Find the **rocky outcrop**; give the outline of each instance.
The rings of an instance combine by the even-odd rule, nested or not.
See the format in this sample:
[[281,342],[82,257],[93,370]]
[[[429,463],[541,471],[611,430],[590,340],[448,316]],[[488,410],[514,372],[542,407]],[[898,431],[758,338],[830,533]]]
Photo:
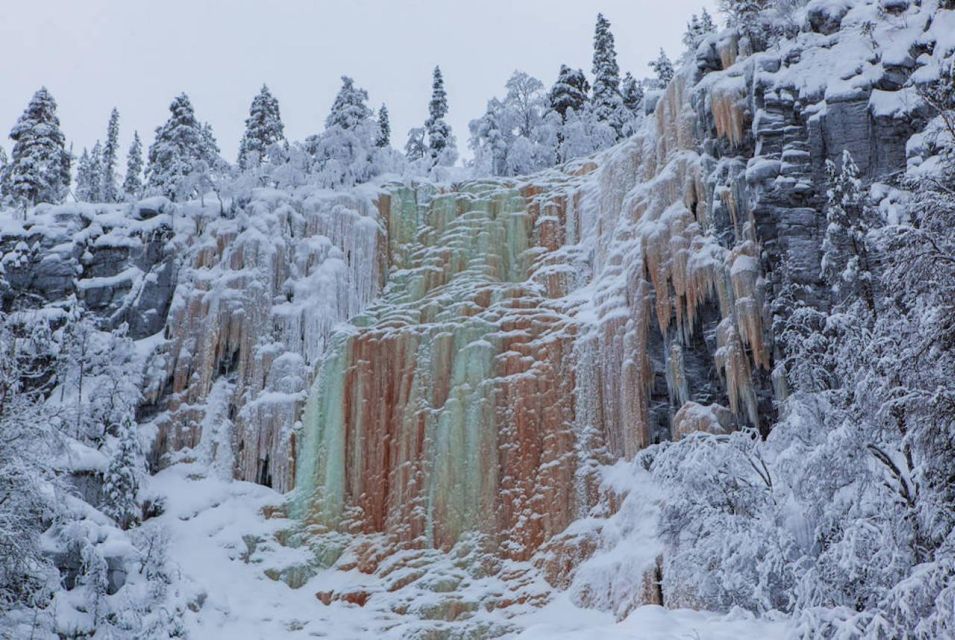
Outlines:
[[62,303],[72,296],[87,309],[99,316],[103,329],[112,329],[125,322],[132,338],[137,339],[158,333],[165,325],[177,279],[177,266],[172,217],[166,212],[145,220],[135,218],[135,209],[127,205],[97,205],[73,204],[37,207],[23,220],[10,220],[0,232],[1,273],[0,284],[0,299],[5,312],[35,309],[48,304]]

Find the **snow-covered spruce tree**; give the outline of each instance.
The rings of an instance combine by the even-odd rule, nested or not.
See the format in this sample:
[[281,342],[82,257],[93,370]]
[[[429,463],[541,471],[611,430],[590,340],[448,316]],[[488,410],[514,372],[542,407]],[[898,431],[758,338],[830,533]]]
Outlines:
[[379,148],[375,146],[377,125],[367,104],[368,95],[365,90],[355,86],[353,79],[343,75],[342,84],[326,120],[326,129],[321,134],[310,136],[305,142],[305,147],[311,163],[311,172],[319,184],[326,187],[348,186],[367,181],[379,172]]
[[342,85],[335,99],[325,122],[326,129],[337,127],[344,130],[355,130],[366,124],[371,115],[371,111],[367,105],[368,97],[367,91],[356,86],[353,79],[347,76],[341,76]]
[[582,111],[589,99],[590,86],[583,71],[579,69],[574,69],[562,64],[557,78],[548,95],[550,109],[559,114],[562,122],[566,120],[568,108],[578,113]]
[[103,511],[116,521],[123,530],[138,522],[141,515],[141,509],[138,497],[144,469],[143,455],[136,431],[136,426],[130,416],[126,416],[121,422],[115,448],[111,455],[103,480],[104,504]]
[[148,164],[146,169],[147,189],[152,192],[166,196],[173,200],[180,200],[199,195],[203,187],[208,184],[219,162],[218,149],[208,125],[203,125],[196,119],[193,107],[187,95],[182,93],[172,101],[169,108],[171,115],[165,124],[156,129],[156,137],[148,152]]
[[693,55],[699,45],[705,37],[716,31],[716,26],[710,14],[704,8],[701,15],[693,14],[687,25],[687,29],[683,37],[683,42],[689,55]]
[[623,99],[623,103],[631,120],[636,118],[640,113],[643,105],[644,91],[642,84],[637,81],[628,71],[621,84],[621,94]]
[[95,182],[96,176],[92,173],[91,160],[88,150],[84,148],[77,162],[77,169],[74,193],[77,200],[83,202],[91,202],[95,198],[96,188]]
[[89,192],[87,201],[92,202],[104,202],[104,196],[102,191],[104,170],[103,157],[103,145],[98,139],[90,152],[89,159],[89,167],[90,181]]
[[859,294],[871,310],[875,310],[870,259],[866,245],[866,237],[870,229],[864,195],[858,169],[848,150],[844,150],[840,168],[830,160],[826,164],[828,180],[827,201],[825,212],[827,223],[822,247],[823,253],[821,264],[822,275],[838,297],[843,298],[852,293]]
[[447,96],[444,87],[444,82],[440,69],[437,65],[433,71],[432,94],[429,104],[429,116],[425,123],[427,138],[428,152],[434,165],[441,165],[448,166],[453,164],[457,157],[455,141],[450,128],[445,119],[448,112]]
[[121,199],[117,183],[117,172],[119,145],[119,114],[117,109],[113,107],[108,124],[106,140],[102,150],[102,182],[100,191],[104,202],[117,202]]
[[620,79],[613,35],[610,30],[610,23],[602,14],[598,14],[595,30],[593,60],[593,89],[592,100],[594,112],[598,120],[607,124],[616,132],[618,139],[622,134],[624,123],[623,106],[620,90]]
[[245,122],[245,132],[239,146],[238,163],[240,169],[245,170],[255,167],[269,159],[269,153],[274,145],[285,145],[284,127],[281,118],[278,100],[271,94],[267,86],[263,85],[260,91],[253,100],[250,107],[249,116]]
[[35,93],[26,109],[11,131],[10,137],[14,142],[5,185],[6,194],[25,206],[42,202],[59,203],[69,190],[71,157],[65,147],[65,139],[59,127],[55,101],[44,86]]
[[693,51],[700,42],[700,19],[697,14],[693,14],[687,24],[687,27],[682,39],[684,45],[688,51]]
[[138,198],[142,195],[143,185],[141,176],[143,168],[142,144],[138,132],[134,132],[133,140],[128,151],[126,169],[123,185],[123,191],[126,198],[134,200]]
[[377,147],[384,148],[390,146],[390,142],[391,130],[390,126],[389,113],[385,104],[382,104],[378,111],[378,129],[375,143]]
[[106,599],[109,587],[108,572],[108,565],[98,545],[84,541],[80,554],[82,562],[77,580],[77,586],[84,589],[87,593],[87,601],[83,604],[83,608],[89,615],[90,622],[94,630],[106,626],[105,621],[109,608]]
[[703,7],[700,18],[700,30],[704,35],[706,34],[715,33],[717,30],[717,26],[710,13]]
[[650,62],[649,65],[657,75],[657,81],[660,88],[665,88],[673,78],[675,72],[674,67],[670,59],[667,55],[665,51],[661,48],[658,56],[655,60]]

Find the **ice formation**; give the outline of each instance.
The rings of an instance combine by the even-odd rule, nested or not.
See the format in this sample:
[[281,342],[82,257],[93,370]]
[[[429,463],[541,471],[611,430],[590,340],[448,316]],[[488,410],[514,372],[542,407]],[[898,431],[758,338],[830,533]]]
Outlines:
[[258,189],[249,205],[233,220],[214,220],[207,229],[197,229],[195,246],[188,247],[166,328],[163,358],[168,388],[158,386],[151,390],[154,398],[165,395],[168,412],[157,419],[159,451],[196,447],[202,434],[199,426],[215,381],[224,375],[234,377],[234,397],[229,401],[234,425],[233,445],[235,476],[286,491],[292,487],[296,446],[291,428],[299,413],[311,368],[321,361],[334,325],[357,314],[379,291],[382,268],[378,244],[383,236],[370,200],[364,195],[309,191],[294,194]]
[[[567,526],[590,513],[614,514],[620,503],[600,472],[601,465],[630,458],[653,441],[683,435],[687,428],[715,429],[693,409],[702,398],[685,371],[687,356],[699,366],[701,339],[715,343],[707,367],[717,370],[726,409],[713,404],[707,415],[719,415],[727,427],[757,423],[754,370],[769,368],[759,251],[745,203],[733,200],[733,184],[708,185],[699,146],[695,107],[682,77],[674,80],[660,100],[650,124],[630,141],[590,163],[516,182],[475,181],[442,188],[426,184],[385,185],[377,200],[389,268],[382,294],[359,315],[334,331],[308,394],[297,444],[295,514],[306,526],[306,538],[328,565],[369,543],[380,549],[437,549],[449,552],[476,533],[484,552],[510,560],[535,562],[553,584],[566,584],[577,565],[601,544],[596,530],[575,533]],[[714,232],[713,207],[732,210],[732,235],[721,243]],[[644,587],[611,598],[613,609],[655,599]],[[626,571],[653,572],[654,554],[641,568],[628,563]]]

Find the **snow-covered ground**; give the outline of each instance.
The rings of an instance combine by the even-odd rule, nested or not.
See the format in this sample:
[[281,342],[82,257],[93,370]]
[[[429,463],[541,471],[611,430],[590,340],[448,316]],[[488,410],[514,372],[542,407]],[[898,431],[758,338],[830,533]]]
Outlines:
[[[368,576],[355,571],[346,572],[333,569],[321,572],[296,590],[267,576],[265,570],[307,562],[308,551],[277,545],[273,536],[293,523],[279,515],[267,518],[264,513],[280,512],[285,497],[270,489],[253,483],[224,480],[197,463],[177,463],[151,478],[150,492],[166,498],[166,510],[158,519],[170,532],[169,558],[181,572],[183,597],[194,604],[185,617],[191,637],[207,640],[259,640],[283,637],[351,639],[421,637],[422,622],[394,613],[390,608],[398,599],[386,593],[377,594],[364,606],[334,601],[326,606],[315,596],[318,591],[345,590],[359,583],[367,587]],[[784,622],[756,620],[746,613],[724,615],[651,606],[640,607],[619,623],[609,613],[576,607],[564,592],[540,609],[529,606],[511,618],[499,617],[500,625],[512,628],[501,637],[529,640],[617,640],[752,639],[767,640],[784,637]],[[433,623],[447,632],[468,623]],[[259,539],[253,551],[248,541]]]

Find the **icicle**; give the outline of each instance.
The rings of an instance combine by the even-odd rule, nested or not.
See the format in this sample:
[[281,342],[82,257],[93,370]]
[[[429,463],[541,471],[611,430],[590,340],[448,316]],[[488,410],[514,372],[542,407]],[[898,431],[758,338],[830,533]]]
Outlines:
[[735,34],[720,38],[717,46],[717,50],[721,61],[722,69],[727,69],[735,64],[738,56],[738,40]]
[[688,386],[685,374],[684,362],[682,345],[676,341],[672,341],[668,350],[667,365],[667,381],[670,398],[677,406],[681,406],[689,400],[689,395]]
[[719,325],[717,329],[717,350],[715,356],[717,367],[722,371],[731,410],[734,414],[741,415],[744,411],[751,424],[758,424],[755,393],[752,387],[751,372],[748,359],[736,328],[730,318],[725,318]]
[[733,147],[738,146],[743,139],[746,122],[746,113],[743,106],[745,98],[745,85],[744,78],[734,78],[735,82],[728,82],[714,85],[708,97],[716,129],[717,136],[728,140]]

